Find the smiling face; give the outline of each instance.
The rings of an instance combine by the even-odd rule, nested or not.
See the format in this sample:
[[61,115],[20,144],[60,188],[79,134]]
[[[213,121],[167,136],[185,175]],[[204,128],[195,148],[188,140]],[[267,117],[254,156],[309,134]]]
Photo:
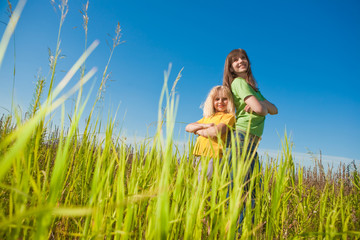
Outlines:
[[229,101],[227,96],[225,95],[223,91],[218,91],[218,93],[214,96],[213,101],[213,107],[214,105],[215,112],[226,112],[227,110],[228,101]]
[[238,77],[245,79],[248,84],[256,91],[258,91],[258,89],[256,81],[252,73],[250,60],[245,50],[241,49],[233,49],[227,56],[225,62],[223,78],[223,85],[231,89],[231,85],[234,79]]
[[241,75],[245,73],[247,73],[249,67],[249,63],[248,59],[245,54],[241,53],[239,54],[241,55],[234,57],[233,57],[231,65],[231,70],[237,75]]

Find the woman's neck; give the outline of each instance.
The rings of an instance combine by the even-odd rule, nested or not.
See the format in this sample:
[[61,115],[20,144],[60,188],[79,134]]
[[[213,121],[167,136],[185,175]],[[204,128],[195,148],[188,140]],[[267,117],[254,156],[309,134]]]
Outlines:
[[238,73],[237,72],[236,77],[238,77],[242,78],[246,80],[247,78],[247,73],[245,72],[240,72],[242,73]]

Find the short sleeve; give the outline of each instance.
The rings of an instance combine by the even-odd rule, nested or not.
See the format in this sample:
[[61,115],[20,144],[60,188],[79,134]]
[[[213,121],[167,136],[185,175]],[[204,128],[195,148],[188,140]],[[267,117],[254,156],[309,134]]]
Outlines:
[[233,127],[235,123],[235,116],[231,114],[224,114],[221,119],[220,122],[225,124],[230,127]]
[[258,91],[258,93],[261,99],[259,100],[262,101],[266,100],[266,98],[262,95],[260,91]]
[[199,123],[204,123],[204,121],[205,117],[204,117],[198,121],[196,122]]
[[244,100],[247,96],[254,95],[255,97],[256,93],[254,90],[244,79],[240,78],[236,78],[231,85],[231,88],[232,92],[240,98]]

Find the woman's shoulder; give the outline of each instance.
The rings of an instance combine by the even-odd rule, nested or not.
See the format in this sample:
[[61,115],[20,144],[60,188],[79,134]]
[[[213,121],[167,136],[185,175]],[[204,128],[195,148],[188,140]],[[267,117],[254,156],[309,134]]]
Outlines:
[[238,88],[238,87],[242,88],[248,85],[248,84],[245,79],[238,77],[234,79],[231,85],[232,90],[234,88]]
[[235,82],[235,81],[238,82],[245,82],[247,81],[243,78],[239,77],[236,78],[232,81]]
[[245,79],[241,78],[236,78],[233,82],[231,86],[231,89],[234,95],[238,96],[241,98],[243,98],[249,95],[254,95],[256,91],[247,83]]

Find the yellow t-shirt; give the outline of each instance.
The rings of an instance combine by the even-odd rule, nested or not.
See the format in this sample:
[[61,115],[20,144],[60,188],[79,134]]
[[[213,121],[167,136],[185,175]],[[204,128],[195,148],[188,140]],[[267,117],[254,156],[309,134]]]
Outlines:
[[[213,158],[218,157],[222,157],[222,152],[223,146],[226,140],[226,134],[222,134],[221,139],[222,141],[218,143],[218,139],[216,138],[211,138],[199,136],[197,139],[194,149],[193,154],[199,156],[208,156]],[[222,123],[226,124],[229,127],[233,127],[235,122],[235,117],[234,115],[222,112],[218,112],[209,117],[205,117],[198,121],[196,122],[206,124],[210,123],[214,123],[216,125]]]

